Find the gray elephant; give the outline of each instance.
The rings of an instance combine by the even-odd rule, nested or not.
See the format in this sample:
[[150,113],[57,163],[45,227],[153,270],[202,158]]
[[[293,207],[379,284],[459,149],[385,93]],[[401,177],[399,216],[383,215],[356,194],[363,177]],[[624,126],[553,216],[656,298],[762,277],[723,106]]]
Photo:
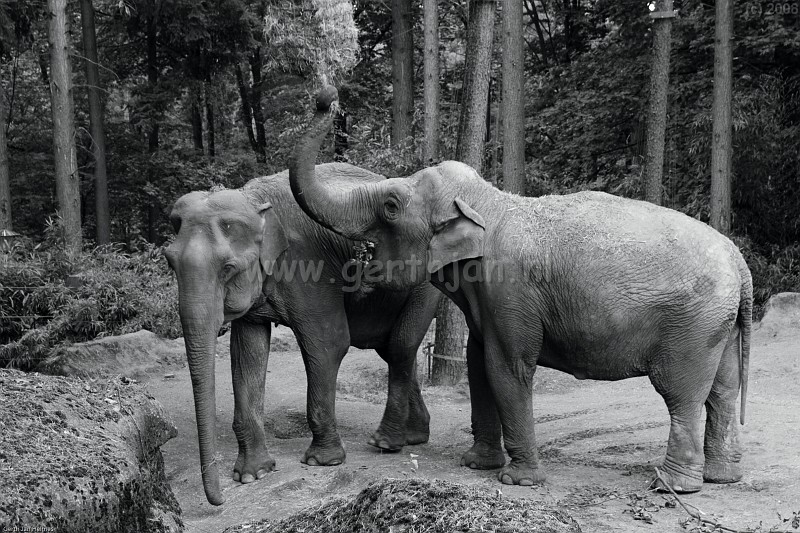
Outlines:
[[[308,465],[337,465],[345,461],[345,452],[335,424],[335,383],[340,363],[350,346],[375,349],[389,365],[389,392],[383,419],[369,443],[394,452],[406,444],[426,443],[429,433],[429,416],[423,401],[415,371],[416,352],[435,313],[441,294],[428,284],[399,291],[360,289],[348,283],[348,272],[364,248],[318,226],[299,209],[290,192],[287,172],[251,180],[242,189],[187,193],[176,202],[170,217],[178,237],[164,252],[178,279],[180,313],[193,387],[204,489],[209,502],[218,506],[223,502],[215,460],[215,417],[214,360],[217,333],[224,322],[232,321],[231,358],[235,407],[233,426],[240,450],[232,473],[235,480],[248,483],[262,477],[276,465],[266,448],[263,421],[263,400],[272,322],[291,327],[302,352],[308,380],[307,418],[314,439],[301,460]],[[382,177],[346,164],[325,164],[315,172],[331,189],[383,181]]]
[[[708,226],[673,210],[596,191],[528,199],[496,190],[467,165],[449,161],[407,177],[353,186],[347,190],[329,186],[314,173],[315,155],[332,120],[328,109],[336,97],[336,89],[326,88],[317,97],[317,112],[302,141],[296,147],[290,166],[290,186],[301,208],[320,224],[348,238],[370,241],[374,256],[362,273],[372,285],[408,288],[429,279],[464,311],[470,332],[467,351],[474,445],[461,459],[470,468],[499,468],[502,483],[528,485],[544,481],[535,443],[532,407],[532,379],[537,365],[561,370],[581,379],[615,380],[646,375],[665,401],[672,421],[663,468],[667,482],[678,492],[700,491],[703,481],[723,483],[739,481],[741,452],[735,418],[737,397],[741,386],[741,422],[744,417],[751,326],[752,284],[750,272],[735,244]],[[512,461],[506,466],[500,437]],[[702,426],[703,405],[707,411],[705,430]]]

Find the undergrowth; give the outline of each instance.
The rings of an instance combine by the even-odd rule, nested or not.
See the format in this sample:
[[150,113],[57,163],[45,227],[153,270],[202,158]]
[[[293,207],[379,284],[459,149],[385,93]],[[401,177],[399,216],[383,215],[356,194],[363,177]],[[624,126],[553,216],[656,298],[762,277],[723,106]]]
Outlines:
[[[66,253],[58,222],[49,221],[43,242],[36,244],[28,240],[18,241],[0,255],[0,366],[30,370],[50,354],[54,347],[64,343],[84,341],[146,329],[164,337],[175,338],[181,335],[177,301],[177,285],[158,247],[144,244],[138,252],[127,253],[119,246],[100,247],[77,254]],[[66,284],[71,275],[73,287]]]

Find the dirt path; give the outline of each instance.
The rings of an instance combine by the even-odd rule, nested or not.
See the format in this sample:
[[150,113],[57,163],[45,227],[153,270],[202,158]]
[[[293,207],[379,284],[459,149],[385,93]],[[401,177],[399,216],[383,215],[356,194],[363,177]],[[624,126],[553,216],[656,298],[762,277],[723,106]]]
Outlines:
[[[496,481],[495,472],[477,472],[458,466],[461,453],[471,444],[469,403],[465,386],[450,388],[427,387],[424,393],[432,418],[430,443],[406,448],[399,454],[382,454],[365,443],[379,421],[385,397],[385,364],[371,351],[352,350],[345,359],[340,374],[337,417],[348,455],[346,464],[338,467],[307,467],[298,461],[311,439],[305,423],[305,376],[299,352],[292,350],[272,354],[269,367],[266,402],[270,427],[276,436],[268,443],[279,469],[256,483],[245,485],[233,482],[229,475],[238,451],[231,427],[233,403],[228,350],[222,346],[217,362],[218,445],[226,504],[216,508],[207,503],[202,490],[190,380],[186,368],[172,368],[176,378],[167,380],[153,375],[147,385],[176,423],[180,435],[163,447],[168,478],[181,505],[188,532],[219,532],[228,526],[263,517],[282,517],[329,496],[355,493],[374,478],[419,476],[476,484],[493,493],[500,488],[505,496],[533,498],[560,504],[578,520],[584,531],[684,531],[678,523],[688,515],[680,508],[664,508],[664,497],[646,492],[647,486],[664,454],[668,430],[668,416],[663,402],[645,378],[614,382],[579,381],[567,375],[545,369],[538,370],[534,396],[537,438],[548,477],[546,484],[534,488],[505,486]],[[742,428],[744,480],[734,485],[704,485],[702,492],[681,498],[732,528],[756,527],[762,521],[766,529],[778,523],[778,514],[787,518],[800,511],[800,330],[773,336],[757,331],[752,352],[747,424]],[[653,525],[633,518],[637,508],[651,512]],[[409,453],[418,454],[419,470],[412,472]],[[290,331],[279,327],[278,336],[285,340]]]

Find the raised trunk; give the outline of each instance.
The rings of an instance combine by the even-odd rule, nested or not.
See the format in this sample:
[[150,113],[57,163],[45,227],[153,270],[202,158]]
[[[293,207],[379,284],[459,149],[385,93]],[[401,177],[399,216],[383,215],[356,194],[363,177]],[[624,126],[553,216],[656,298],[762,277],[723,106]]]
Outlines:
[[359,241],[363,235],[363,231],[373,219],[373,212],[367,198],[373,190],[371,186],[361,187],[354,190],[337,190],[323,186],[315,178],[315,169],[316,159],[323,140],[331,128],[335,116],[330,107],[338,97],[335,87],[328,86],[321,91],[317,97],[316,112],[304,135],[296,145],[289,163],[289,175],[291,188],[296,200],[302,209],[319,224],[346,237]]
[[221,295],[213,294],[209,297],[208,287],[214,283],[195,279],[192,283],[185,279],[179,279],[179,303],[181,320],[194,397],[202,479],[207,500],[214,505],[221,505],[224,501],[220,490],[218,469],[215,461],[216,449],[216,427],[215,377],[214,375],[217,333],[222,325],[223,321],[222,300]]
[[98,245],[108,244],[110,240],[110,229],[109,206],[107,184],[106,151],[103,118],[103,105],[101,99],[95,24],[95,16],[92,0],[81,0],[81,11],[82,33],[85,59],[84,58],[88,91],[90,126],[92,141],[92,150],[94,158],[95,208],[96,228],[96,240]]

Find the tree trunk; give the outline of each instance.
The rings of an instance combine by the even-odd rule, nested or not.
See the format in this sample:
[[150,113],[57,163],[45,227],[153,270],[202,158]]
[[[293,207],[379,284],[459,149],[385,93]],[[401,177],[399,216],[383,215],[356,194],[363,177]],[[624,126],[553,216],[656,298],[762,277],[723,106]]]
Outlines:
[[[650,86],[649,107],[647,122],[646,145],[644,173],[645,185],[645,200],[661,206],[663,194],[662,180],[664,160],[665,136],[667,116],[672,17],[668,16],[662,18],[656,17],[654,21],[654,29],[652,63]],[[671,15],[673,7],[673,0],[657,0],[656,5],[656,13]]]
[[411,0],[392,0],[392,32],[393,86],[393,117],[391,141],[393,146],[397,146],[406,140],[412,133],[413,103],[413,26],[411,11]]
[[[191,105],[191,115],[192,137],[195,153],[199,156],[204,155],[203,136],[203,126],[201,110],[202,95],[199,87],[194,87],[190,96],[192,100]],[[193,85],[199,85],[199,82],[194,82]]]
[[210,89],[207,85],[206,89],[205,100],[206,114],[207,130],[208,152],[208,156],[212,161],[215,157],[215,133],[214,116],[213,101]]
[[714,63],[714,80],[712,114],[713,123],[711,169],[710,225],[725,235],[730,234],[731,218],[731,171],[732,149],[732,48],[733,0],[716,0],[715,48]]
[[92,150],[95,162],[94,171],[96,234],[96,241],[98,245],[108,244],[110,240],[110,222],[107,183],[106,152],[103,118],[103,105],[101,99],[95,24],[95,16],[92,0],[81,0],[81,12],[82,32],[84,51],[84,59],[88,89],[90,128],[92,140]]
[[[154,93],[157,89],[159,75],[157,49],[157,34],[158,12],[154,6],[148,23],[147,36],[147,71],[149,90]],[[149,242],[154,243],[158,240],[158,222],[160,210],[157,198],[151,197],[147,210],[147,237]],[[157,117],[150,117],[150,131],[148,135],[148,153],[152,155],[159,150],[159,122]],[[156,182],[157,174],[151,164],[148,173],[148,182]]]
[[538,9],[537,11],[535,0],[526,0],[525,5],[526,9],[534,24],[540,46],[543,62],[546,67],[548,63],[546,45],[542,28],[541,22],[538,16]]
[[259,153],[258,146],[256,142],[255,134],[253,130],[253,120],[248,88],[245,82],[244,75],[238,60],[235,65],[235,71],[239,93],[241,101],[241,118],[251,147],[257,156]]
[[48,37],[50,52],[50,87],[52,106],[54,157],[57,202],[63,225],[66,246],[69,251],[80,252],[82,245],[80,206],[80,180],[77,167],[72,90],[72,73],[70,64],[67,34],[68,17],[66,12],[67,0],[48,0],[49,23],[48,28]]
[[12,226],[11,200],[10,193],[10,175],[7,140],[6,135],[7,120],[10,113],[7,109],[5,95],[0,92],[0,230],[6,229],[11,230]]
[[502,97],[503,159],[502,171],[504,191],[522,195],[525,191],[525,135],[524,124],[525,118],[523,98],[524,94],[523,72],[524,68],[524,47],[522,18],[523,14],[522,0],[506,0],[503,6]]
[[258,148],[257,155],[258,162],[266,162],[266,140],[264,118],[262,107],[262,95],[263,91],[261,71],[262,66],[261,51],[260,47],[256,47],[250,58],[251,72],[253,81],[252,96],[250,100],[256,131],[256,140]]
[[[488,96],[491,68],[491,59],[494,30],[495,2],[491,0],[472,0],[470,4],[467,41],[467,50],[464,80],[464,97],[460,116],[456,155],[457,159],[481,172],[485,127],[484,122],[488,105]],[[434,354],[446,357],[446,359],[434,357],[432,364],[432,380],[434,384],[453,384],[462,376],[466,368],[463,348],[464,332],[466,328],[463,315],[451,300],[445,298],[440,305],[437,316]]]
[[431,165],[439,160],[440,96],[439,59],[439,37],[438,0],[424,0],[424,131],[423,164]]

